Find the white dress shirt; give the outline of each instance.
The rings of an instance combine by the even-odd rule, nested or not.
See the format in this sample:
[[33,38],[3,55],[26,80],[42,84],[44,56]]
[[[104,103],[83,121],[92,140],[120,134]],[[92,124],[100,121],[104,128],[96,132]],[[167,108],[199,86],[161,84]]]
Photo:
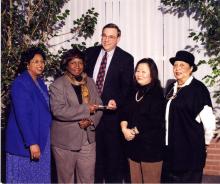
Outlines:
[[[99,70],[102,60],[103,57],[106,51],[103,49],[101,49],[101,51],[97,59],[97,61],[94,68],[93,77],[94,81],[96,82]],[[105,73],[104,78],[104,83],[105,81],[106,75],[110,64],[114,53],[115,49],[112,50],[108,52],[107,53],[107,61]]]

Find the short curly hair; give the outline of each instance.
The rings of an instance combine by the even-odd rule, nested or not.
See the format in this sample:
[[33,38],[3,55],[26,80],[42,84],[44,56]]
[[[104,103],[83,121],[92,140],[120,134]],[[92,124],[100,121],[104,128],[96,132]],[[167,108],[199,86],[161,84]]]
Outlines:
[[61,58],[61,69],[64,71],[66,71],[66,68],[68,64],[72,59],[77,58],[82,59],[84,67],[85,65],[85,57],[83,53],[83,52],[80,51],[77,47],[73,47],[73,48],[65,52]]
[[32,48],[28,48],[26,51],[22,52],[21,56],[20,63],[18,70],[18,73],[20,73],[26,70],[27,68],[27,66],[34,57],[36,54],[40,54],[43,58],[45,61],[46,59],[46,55],[45,53],[41,48],[37,47],[30,47]]

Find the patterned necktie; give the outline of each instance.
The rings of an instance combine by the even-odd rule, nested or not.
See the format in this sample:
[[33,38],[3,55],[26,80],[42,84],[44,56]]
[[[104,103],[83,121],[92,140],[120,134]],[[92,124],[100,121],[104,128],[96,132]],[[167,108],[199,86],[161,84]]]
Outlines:
[[96,84],[98,91],[99,94],[101,97],[102,91],[104,80],[105,73],[107,61],[107,53],[106,51],[102,59],[99,70],[96,81]]

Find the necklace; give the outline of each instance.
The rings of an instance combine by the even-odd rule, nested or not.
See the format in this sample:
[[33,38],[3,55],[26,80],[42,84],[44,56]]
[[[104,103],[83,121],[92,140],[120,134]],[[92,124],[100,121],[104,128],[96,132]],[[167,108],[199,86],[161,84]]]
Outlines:
[[145,94],[143,94],[138,100],[138,90],[135,96],[135,98],[136,102],[140,102],[143,98]]
[[171,89],[167,94],[166,97],[167,100],[172,100],[176,98],[178,93],[184,88],[182,87],[178,87],[176,92],[172,94],[171,93],[174,89],[174,87],[172,88]]

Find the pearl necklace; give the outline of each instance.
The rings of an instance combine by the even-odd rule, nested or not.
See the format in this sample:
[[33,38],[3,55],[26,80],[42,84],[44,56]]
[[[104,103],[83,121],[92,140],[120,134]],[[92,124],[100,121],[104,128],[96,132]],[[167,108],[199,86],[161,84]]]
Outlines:
[[138,90],[135,96],[135,98],[136,102],[140,102],[143,98],[145,94],[143,95],[138,99]]

